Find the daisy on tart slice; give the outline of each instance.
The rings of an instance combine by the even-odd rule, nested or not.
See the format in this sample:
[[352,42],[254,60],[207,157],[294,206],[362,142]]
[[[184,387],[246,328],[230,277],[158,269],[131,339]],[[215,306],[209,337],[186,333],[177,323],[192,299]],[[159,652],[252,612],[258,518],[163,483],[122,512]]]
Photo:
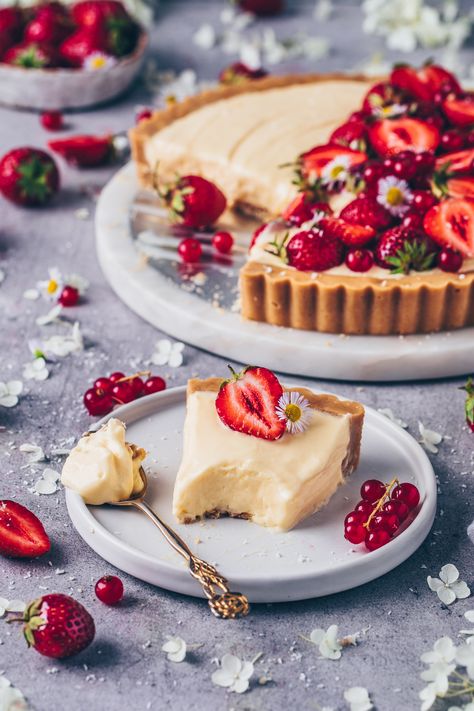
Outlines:
[[274,373],[263,367],[249,367],[238,373],[232,371],[229,379],[210,378],[203,380],[191,379],[188,384],[183,456],[176,480],[173,501],[173,511],[179,521],[189,523],[206,517],[213,518],[228,516],[249,519],[260,525],[287,531],[325,505],[337,489],[356,468],[359,460],[364,407],[356,402],[339,399],[332,395],[317,394],[306,388],[284,388]]

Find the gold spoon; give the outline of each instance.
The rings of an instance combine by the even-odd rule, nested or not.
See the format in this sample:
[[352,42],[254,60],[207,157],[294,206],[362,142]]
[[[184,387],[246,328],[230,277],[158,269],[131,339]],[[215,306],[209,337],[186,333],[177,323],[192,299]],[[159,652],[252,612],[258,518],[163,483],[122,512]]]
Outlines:
[[248,600],[242,593],[229,591],[228,581],[213,566],[194,555],[184,541],[164,522],[158,516],[144,501],[148,485],[148,481],[144,470],[141,466],[139,470],[143,486],[142,489],[128,499],[115,502],[110,502],[106,505],[117,506],[130,506],[140,510],[155,524],[168,542],[187,562],[190,574],[200,583],[208,600],[209,607],[215,616],[225,619],[234,619],[248,614],[250,608]]

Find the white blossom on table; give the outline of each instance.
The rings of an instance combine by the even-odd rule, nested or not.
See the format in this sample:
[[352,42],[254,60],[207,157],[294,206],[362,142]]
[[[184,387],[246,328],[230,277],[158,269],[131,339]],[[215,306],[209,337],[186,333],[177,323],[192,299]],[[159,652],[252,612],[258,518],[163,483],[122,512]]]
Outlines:
[[19,379],[6,382],[0,382],[0,407],[5,407],[10,408],[16,406],[19,400],[19,396],[22,392],[23,388],[23,383]]
[[180,342],[172,342],[168,339],[160,339],[155,346],[155,350],[151,357],[151,363],[158,366],[162,366],[167,365],[174,368],[179,367],[182,365],[184,358],[183,351],[184,353],[184,343]]
[[[0,596],[0,619],[8,613],[17,613],[21,614],[25,611],[26,607],[26,603],[20,600],[16,599],[9,600],[9,599]],[[0,675],[0,680],[2,678]],[[1,704],[0,707],[1,710]]]
[[439,599],[446,605],[450,605],[457,599],[463,599],[469,597],[471,593],[470,589],[465,581],[459,580],[459,572],[455,565],[449,563],[442,567],[439,574],[439,578],[428,576],[427,581],[429,588],[433,591],[437,593]]
[[420,420],[418,423],[420,437],[418,441],[426,450],[436,455],[439,451],[437,445],[441,443],[443,439],[443,436],[437,432],[433,430],[426,428]]
[[26,700],[22,692],[17,688],[12,686],[11,682],[0,672],[0,711],[27,711],[28,707]]
[[338,625],[332,625],[326,630],[319,628],[312,630],[309,640],[318,647],[321,656],[328,659],[337,660],[341,658],[343,646],[341,642],[338,638]]
[[408,423],[396,416],[391,408],[378,408],[378,412],[386,417],[395,424],[404,429],[408,428]]
[[369,711],[374,708],[370,700],[369,694],[366,688],[358,686],[350,688],[344,692],[344,697],[349,705],[350,711]]
[[58,490],[58,484],[60,477],[60,473],[51,468],[47,467],[43,471],[39,479],[35,483],[31,491],[36,494],[43,495],[50,495],[56,493]]
[[43,381],[47,379],[49,375],[49,372],[47,368],[45,359],[41,356],[24,365],[23,373],[23,377],[27,380],[34,380]]
[[181,662],[185,659],[187,650],[187,645],[184,639],[178,636],[171,636],[167,635],[167,641],[163,645],[161,649],[166,653],[168,660],[177,663]]
[[225,654],[221,660],[220,666],[212,675],[212,681],[215,685],[227,688],[232,692],[243,693],[249,688],[249,681],[253,674],[254,670],[254,666],[252,662],[239,660],[239,658],[231,654]]
[[57,334],[41,342],[34,342],[30,343],[30,349],[36,356],[39,352],[42,355],[51,355],[60,357],[64,357],[74,352],[81,351],[84,349],[84,345],[79,323],[75,322],[70,331],[66,335]]

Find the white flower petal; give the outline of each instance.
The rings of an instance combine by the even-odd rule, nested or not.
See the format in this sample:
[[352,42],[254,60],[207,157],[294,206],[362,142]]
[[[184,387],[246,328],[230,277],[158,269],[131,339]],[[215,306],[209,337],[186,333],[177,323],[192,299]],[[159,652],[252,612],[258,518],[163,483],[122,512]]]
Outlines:
[[22,393],[23,387],[23,383],[18,380],[8,381],[7,386],[9,394],[14,395],[19,395]]
[[442,587],[444,587],[444,584],[440,579],[429,576],[427,578],[427,582],[429,587],[432,591],[436,592]]
[[49,495],[54,494],[57,490],[57,483],[43,479],[39,479],[34,485],[34,489],[38,494],[45,495]]
[[440,579],[446,584],[449,585],[453,583],[458,580],[459,576],[459,572],[457,568],[452,564],[448,563],[441,568],[439,575]]
[[249,687],[249,683],[248,679],[243,679],[239,677],[234,682],[230,688],[233,691],[240,694],[240,693],[244,693]]
[[60,477],[60,473],[55,470],[51,468],[48,467],[43,470],[42,474],[42,478],[46,481],[52,482],[56,483],[55,482],[59,481]]
[[316,628],[311,632],[310,636],[310,640],[315,644],[319,645],[322,641],[324,638],[326,633],[325,630],[324,630],[320,628]]
[[452,590],[458,599],[464,599],[470,596],[471,592],[470,588],[465,581],[457,581],[450,586]]
[[450,605],[456,600],[456,596],[454,592],[449,588],[444,586],[439,588],[437,592],[438,598],[446,605]]
[[16,406],[18,402],[18,397],[14,395],[5,395],[1,397],[0,398],[0,406],[6,407],[9,408]]
[[8,612],[18,613],[22,613],[24,612],[26,608],[26,604],[23,600],[13,599],[8,602],[8,604],[7,608]]
[[254,671],[254,666],[252,662],[248,661],[243,661],[241,670],[240,670],[239,674],[239,678],[244,680],[249,679],[253,675]]
[[211,678],[212,682],[216,685],[222,687],[230,687],[234,682],[234,676],[229,675],[224,669],[220,668],[213,672]]
[[183,355],[180,351],[176,352],[173,351],[170,355],[168,361],[168,365],[171,367],[176,368],[181,366],[183,362]]
[[226,653],[228,654],[223,655],[221,662],[221,668],[229,674],[237,676],[241,670],[242,667],[242,663],[240,659],[234,655]]

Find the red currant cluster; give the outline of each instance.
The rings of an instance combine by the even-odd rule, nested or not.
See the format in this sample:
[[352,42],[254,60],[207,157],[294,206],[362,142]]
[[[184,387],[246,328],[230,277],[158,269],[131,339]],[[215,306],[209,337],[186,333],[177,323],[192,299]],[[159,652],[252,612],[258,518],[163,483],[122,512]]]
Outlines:
[[[192,237],[181,240],[178,246],[178,252],[182,260],[187,263],[195,263],[200,261],[203,251],[201,242],[195,238]],[[229,232],[219,231],[214,234],[212,238],[212,245],[216,251],[222,254],[229,254],[233,248],[234,240],[233,236]]]
[[[151,376],[149,372],[141,372],[127,377],[121,372],[114,372],[108,377],[101,377],[96,380],[91,388],[86,391],[83,398],[84,405],[91,416],[103,416],[111,412],[116,405],[127,403],[144,396],[164,390],[166,386],[164,379],[158,376]],[[141,376],[147,376],[145,381]]]
[[375,479],[364,481],[361,487],[361,500],[351,512],[346,516],[344,523],[344,537],[353,544],[365,543],[366,548],[371,551],[386,545],[396,533],[411,511],[417,507],[420,499],[419,491],[416,486],[410,483],[398,483],[397,478],[387,484]]

